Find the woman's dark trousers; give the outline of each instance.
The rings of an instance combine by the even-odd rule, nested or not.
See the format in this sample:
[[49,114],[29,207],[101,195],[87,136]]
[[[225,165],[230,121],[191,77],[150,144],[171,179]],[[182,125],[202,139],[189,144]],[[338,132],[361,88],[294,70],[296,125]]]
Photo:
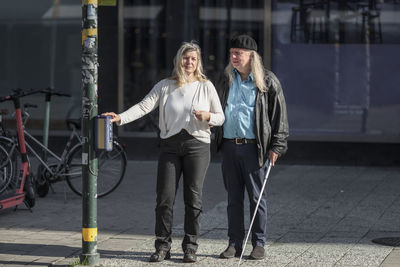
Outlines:
[[200,231],[200,221],[202,210],[202,189],[205,176],[210,160],[210,144],[199,141],[189,134],[184,129],[179,133],[169,138],[162,140],[158,164],[157,185],[156,223],[155,228],[156,239],[155,244],[156,249],[170,250],[172,241],[171,237],[173,221],[173,207],[180,178],[183,174],[183,193],[185,206],[184,227],[185,236],[182,242],[182,247],[183,251],[189,248],[196,250],[198,246],[197,241]]

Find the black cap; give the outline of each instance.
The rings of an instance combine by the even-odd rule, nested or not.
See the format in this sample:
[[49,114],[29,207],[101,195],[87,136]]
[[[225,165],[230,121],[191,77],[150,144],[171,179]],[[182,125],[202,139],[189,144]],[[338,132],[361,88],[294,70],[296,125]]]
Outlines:
[[247,35],[238,35],[240,36],[233,37],[230,42],[230,48],[239,48],[257,51],[257,44],[255,40],[251,37]]

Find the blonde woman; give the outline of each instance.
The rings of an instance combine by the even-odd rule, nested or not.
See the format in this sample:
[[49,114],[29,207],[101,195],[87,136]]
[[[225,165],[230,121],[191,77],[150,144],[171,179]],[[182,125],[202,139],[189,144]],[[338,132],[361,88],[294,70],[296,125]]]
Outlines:
[[181,245],[184,253],[183,262],[196,262],[197,239],[200,231],[200,216],[202,212],[202,189],[205,176],[210,160],[210,126],[222,125],[224,121],[224,114],[214,86],[206,77],[203,72],[200,47],[196,44],[191,42],[182,44],[174,59],[174,68],[171,77],[159,81],[143,100],[119,115],[112,112],[102,114],[113,116],[112,121],[122,125],[133,121],[149,113],[157,107],[159,108],[159,123],[161,142],[157,174],[157,189],[155,233],[156,237],[155,246],[156,251],[150,257],[150,262],[158,262],[171,258],[170,251],[172,241],[171,236],[173,221],[173,206],[180,177],[183,175],[183,189],[185,208],[184,230],[185,235]]
[[[222,170],[225,187],[228,193],[228,234],[229,240],[228,247],[220,254],[220,258],[231,258],[241,255],[243,239],[245,234],[243,205],[244,199],[244,191],[247,190],[250,204],[250,214],[254,214],[255,207],[259,197],[266,169],[265,164],[268,157],[274,166],[278,157],[286,152],[287,147],[288,125],[285,100],[280,83],[273,73],[264,69],[261,58],[257,52],[257,42],[248,35],[242,35],[232,38],[230,44],[230,62],[225,70],[225,74],[216,87],[224,110],[225,120],[223,127],[216,127],[216,138],[217,150],[222,150]],[[252,228],[252,242],[253,248],[249,259],[260,260],[265,257],[264,245],[266,241],[267,207],[265,194],[264,193]]]

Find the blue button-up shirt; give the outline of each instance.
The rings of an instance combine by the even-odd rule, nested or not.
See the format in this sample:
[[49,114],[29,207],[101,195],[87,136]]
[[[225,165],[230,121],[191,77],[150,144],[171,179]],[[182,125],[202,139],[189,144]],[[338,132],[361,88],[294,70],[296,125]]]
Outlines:
[[254,110],[257,91],[258,90],[254,82],[254,77],[251,72],[247,80],[243,81],[235,68],[233,71],[235,79],[229,90],[229,94],[225,111],[225,121],[223,126],[224,132],[224,138],[242,138],[255,139],[254,128]]

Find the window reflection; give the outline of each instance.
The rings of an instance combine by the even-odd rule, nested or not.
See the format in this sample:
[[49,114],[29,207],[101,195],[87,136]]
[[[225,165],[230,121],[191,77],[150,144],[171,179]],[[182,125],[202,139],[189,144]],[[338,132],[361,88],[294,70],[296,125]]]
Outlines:
[[400,33],[397,29],[400,23],[400,1],[369,0],[365,1],[352,0],[348,1],[337,0],[303,1],[275,0],[273,7],[273,40],[272,68],[281,79],[287,98],[291,128],[291,135],[301,139],[344,140],[383,140],[397,140],[396,136],[400,131],[400,125],[392,126],[391,119],[395,118],[400,111],[400,93],[396,84],[400,83],[400,78],[389,74],[387,70],[400,68],[400,64],[397,58],[400,41]]
[[400,43],[400,37],[395,28],[400,22],[400,2],[395,0],[390,1],[376,0],[352,0],[348,1],[340,0],[302,0],[298,1],[280,0],[275,4],[280,11],[278,16],[286,16],[289,21],[289,40],[293,43],[332,43],[336,42],[343,43]]
[[[390,75],[389,69],[400,69],[399,62],[394,55],[398,54],[400,39],[400,33],[397,29],[400,23],[400,1],[366,0],[322,0],[220,1],[216,0],[186,1],[182,0],[168,1],[154,0],[150,1],[124,0],[124,101],[121,108],[126,109],[141,100],[157,81],[169,76],[172,69],[172,60],[181,41],[198,40],[203,53],[203,60],[206,73],[211,80],[215,80],[227,64],[229,56],[228,43],[231,36],[240,33],[246,33],[252,36],[258,41],[260,54],[265,56],[264,62],[272,61],[272,69],[282,82],[288,104],[291,133],[291,138],[303,140],[313,139],[316,135],[323,140],[339,140],[347,136],[361,136],[370,140],[380,140],[382,136],[397,136],[400,126],[392,127],[389,121],[400,113],[400,92],[396,86],[400,83],[400,77]],[[124,127],[125,132],[156,132],[158,121],[157,110],[154,113]],[[272,25],[266,11],[270,8],[272,4]],[[267,47],[272,49],[271,59],[265,53]],[[272,26],[272,39],[267,33]]]
[[[207,76],[210,80],[215,80],[225,67],[229,59],[228,43],[231,36],[241,33],[246,33],[258,40],[261,55],[263,53],[264,25],[264,0],[242,1],[235,0],[225,1],[211,0],[193,1],[180,0],[170,1],[148,1],[124,0],[124,63],[125,67],[124,78],[124,101],[123,106],[124,110],[141,100],[149,91],[155,83],[171,74],[173,58],[182,41],[197,40],[202,50],[202,58]],[[154,110],[151,114],[125,126],[123,130],[134,132],[155,132],[158,127],[158,111]]]

